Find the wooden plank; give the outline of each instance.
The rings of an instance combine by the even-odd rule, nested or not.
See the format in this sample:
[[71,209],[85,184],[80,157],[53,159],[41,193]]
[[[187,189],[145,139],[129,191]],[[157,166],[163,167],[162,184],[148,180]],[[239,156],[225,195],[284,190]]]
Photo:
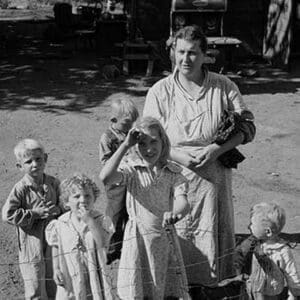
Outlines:
[[124,60],[148,60],[152,58],[151,55],[147,54],[125,54],[124,56]]

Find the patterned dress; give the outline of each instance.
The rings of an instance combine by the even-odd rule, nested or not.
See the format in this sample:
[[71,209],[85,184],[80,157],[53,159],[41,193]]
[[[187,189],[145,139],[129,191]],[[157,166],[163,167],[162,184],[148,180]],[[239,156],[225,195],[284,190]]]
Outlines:
[[160,300],[167,296],[180,297],[188,300],[187,283],[186,276],[180,249],[175,230],[172,225],[168,230],[162,228],[163,213],[172,210],[174,197],[187,193],[187,183],[185,178],[181,174],[181,168],[173,163],[168,163],[161,171],[159,175],[154,176],[146,166],[140,163],[129,163],[121,165],[120,169],[123,174],[123,178],[120,184],[127,186],[126,206],[129,216],[129,220],[126,226],[121,257],[119,267],[117,287],[118,291],[118,296],[122,299],[130,300],[137,299],[151,299]]
[[[106,257],[105,248],[97,248],[92,234],[87,225],[83,224],[82,228],[78,231],[71,222],[71,212],[67,212],[57,219],[49,223],[46,229],[46,239],[49,245],[58,247],[59,262],[59,266],[64,278],[64,287],[57,286],[56,300],[65,300],[69,299],[76,300],[85,300],[89,299],[98,300],[103,300],[114,299],[112,292],[112,288],[111,284],[112,280],[106,268]],[[113,226],[110,219],[95,211],[94,218],[100,227],[106,231],[102,238],[102,244],[108,246],[108,241],[113,231]]]
[[[214,285],[219,281],[234,275],[232,264],[232,253],[234,249],[234,224],[232,194],[231,170],[222,166],[219,162],[215,161],[208,167],[199,169],[195,172],[183,167],[183,173],[189,181],[189,187],[188,200],[191,207],[190,213],[180,222],[176,225],[178,231],[189,284],[195,284]],[[187,93],[178,81],[178,72],[175,68],[174,73],[156,83],[149,91],[147,95],[144,110],[144,116],[151,116],[157,118],[162,124],[168,135],[171,142],[171,146],[179,151],[184,151],[195,155],[204,147],[212,143],[225,110],[233,111],[241,115],[243,119],[248,120],[241,127],[245,137],[244,143],[251,141],[255,133],[255,127],[252,122],[254,116],[248,110],[236,85],[225,76],[205,70],[205,79],[199,91],[198,97],[194,98]]]

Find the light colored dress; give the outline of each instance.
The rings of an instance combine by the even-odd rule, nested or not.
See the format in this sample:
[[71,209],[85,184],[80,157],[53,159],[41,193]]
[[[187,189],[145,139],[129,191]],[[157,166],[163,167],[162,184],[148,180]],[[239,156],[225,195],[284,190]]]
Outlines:
[[[72,224],[71,218],[71,212],[67,212],[55,220],[50,222],[46,229],[46,239],[49,245],[58,247],[59,263],[60,269],[63,275],[64,281],[64,287],[57,286],[56,300],[82,300],[91,299],[96,300],[115,299],[112,294],[112,280],[106,268],[106,252],[105,248],[97,248],[95,241],[87,225],[83,225],[79,232]],[[108,245],[108,241],[113,231],[113,226],[110,219],[95,211],[94,217],[97,222],[107,233],[103,237],[103,245]]]
[[174,197],[187,193],[187,181],[181,173],[181,167],[170,162],[164,166],[159,175],[154,176],[149,169],[144,164],[133,162],[124,163],[119,169],[123,175],[120,184],[127,186],[126,206],[129,216],[129,220],[126,225],[122,251],[119,267],[117,286],[118,296],[122,299],[130,300],[137,299],[151,299],[160,300],[167,296],[180,297],[183,299],[188,299],[188,292],[186,276],[180,249],[175,229],[172,225],[168,231],[162,228],[163,213],[172,210]]
[[[234,236],[234,222],[232,196],[232,181],[231,169],[225,168],[217,161],[208,167],[202,168],[195,172],[183,167],[183,173],[189,182],[188,200],[191,207],[190,213],[180,222],[176,223],[177,231],[181,237],[180,241],[189,284],[195,284],[214,285],[219,281],[234,275],[232,260],[232,254],[235,245]],[[145,103],[143,115],[157,118],[162,124],[168,135],[173,148],[195,154],[204,147],[212,143],[221,120],[224,110],[235,111],[252,122],[253,116],[248,110],[236,85],[225,76],[205,70],[205,78],[197,98],[192,98],[183,88],[178,80],[178,72],[175,68],[174,73],[156,83],[148,92]],[[255,128],[245,124],[243,131],[245,138],[244,143],[248,142],[254,138]]]

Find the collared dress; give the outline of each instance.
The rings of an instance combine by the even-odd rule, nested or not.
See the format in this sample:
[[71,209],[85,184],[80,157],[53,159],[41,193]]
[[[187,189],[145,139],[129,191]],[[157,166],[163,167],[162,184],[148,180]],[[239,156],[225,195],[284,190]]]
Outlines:
[[[183,167],[183,174],[188,179],[189,185],[188,199],[191,209],[190,213],[181,221],[176,224],[181,246],[189,284],[213,286],[219,281],[234,275],[232,254],[235,246],[234,233],[234,221],[232,195],[232,174],[231,169],[223,167],[218,160],[206,167],[202,167],[195,171]],[[146,98],[143,115],[157,118],[164,127],[174,149],[196,155],[206,146],[213,142],[225,110],[238,113],[246,122],[240,125],[244,136],[244,144],[254,139],[255,131],[252,113],[248,110],[236,85],[224,75],[218,74],[205,70],[205,77],[197,97],[191,97],[181,85],[178,79],[178,72],[176,68],[174,73],[156,83],[149,90]]]
[[51,202],[59,207],[59,181],[54,177],[44,174],[42,187],[38,187],[27,174],[13,187],[2,209],[2,219],[10,224],[15,225],[18,237],[19,254],[20,270],[24,281],[25,295],[25,299],[40,299],[45,300],[55,295],[55,284],[52,280],[52,271],[51,252],[46,242],[44,232],[47,225],[53,217],[42,219],[31,211],[42,202]]
[[183,299],[188,299],[188,292],[186,276],[179,244],[174,226],[170,226],[168,230],[162,228],[163,213],[172,210],[174,198],[187,193],[187,181],[181,173],[181,167],[170,162],[163,167],[158,175],[153,175],[150,169],[141,162],[135,160],[121,165],[119,169],[123,175],[120,184],[127,186],[126,207],[129,215],[129,219],[126,225],[122,252],[119,267],[117,285],[118,295],[121,299],[132,300],[154,299],[159,300],[163,299],[168,296],[179,297]]
[[83,224],[79,231],[72,225],[71,216],[71,212],[67,212],[57,219],[50,222],[46,229],[46,238],[49,245],[58,247],[59,265],[61,271],[63,275],[64,283],[64,287],[57,286],[56,300],[85,300],[89,299],[98,300],[103,300],[114,299],[112,289],[112,279],[106,267],[106,248],[110,237],[114,230],[111,219],[94,210],[94,218],[98,224],[99,228],[103,228],[105,233],[102,237],[103,248],[98,248],[92,234],[87,225]]

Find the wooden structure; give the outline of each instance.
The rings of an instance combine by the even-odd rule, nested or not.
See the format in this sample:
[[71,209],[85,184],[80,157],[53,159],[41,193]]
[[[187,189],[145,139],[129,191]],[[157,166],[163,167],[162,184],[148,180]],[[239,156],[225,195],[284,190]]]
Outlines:
[[153,48],[150,42],[145,43],[141,41],[141,42],[134,41],[136,42],[124,41],[126,42],[114,44],[117,47],[121,47],[122,49],[122,59],[123,67],[122,67],[124,76],[129,74],[129,67],[130,61],[134,61],[143,60],[147,61],[147,65],[146,76],[152,76],[154,61]]

